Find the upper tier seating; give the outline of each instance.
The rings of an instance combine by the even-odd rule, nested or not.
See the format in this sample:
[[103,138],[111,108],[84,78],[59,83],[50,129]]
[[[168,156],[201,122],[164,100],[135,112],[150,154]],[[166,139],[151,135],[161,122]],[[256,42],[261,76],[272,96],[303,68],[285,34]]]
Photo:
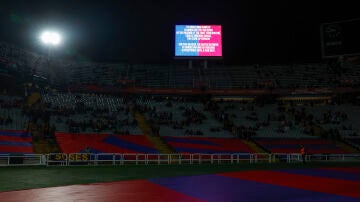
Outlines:
[[70,80],[76,83],[106,85],[118,85],[118,79],[134,81],[131,86],[143,87],[166,88],[191,88],[198,87],[199,83],[205,84],[208,88],[267,88],[271,87],[280,88],[289,88],[296,87],[300,88],[315,87],[359,86],[360,82],[360,73],[358,65],[350,64],[344,64],[340,72],[333,68],[327,64],[303,64],[281,65],[262,65],[232,66],[216,65],[212,64],[205,68],[199,64],[195,64],[190,69],[187,64],[171,65],[153,65],[135,64],[131,65],[127,64],[105,65],[89,64],[85,66],[80,65],[73,67],[72,77]]

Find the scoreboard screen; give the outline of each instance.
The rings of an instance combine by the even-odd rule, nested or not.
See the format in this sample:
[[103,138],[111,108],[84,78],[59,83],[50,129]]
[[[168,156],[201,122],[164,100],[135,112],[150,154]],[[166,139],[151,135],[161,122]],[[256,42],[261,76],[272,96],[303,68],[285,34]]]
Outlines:
[[222,27],[219,25],[175,25],[175,56],[202,57],[222,57]]
[[323,57],[335,57],[345,55],[356,55],[360,54],[360,28],[359,30],[360,23],[360,19],[356,19],[352,20],[343,21],[339,22],[325,23],[321,25],[322,53]]

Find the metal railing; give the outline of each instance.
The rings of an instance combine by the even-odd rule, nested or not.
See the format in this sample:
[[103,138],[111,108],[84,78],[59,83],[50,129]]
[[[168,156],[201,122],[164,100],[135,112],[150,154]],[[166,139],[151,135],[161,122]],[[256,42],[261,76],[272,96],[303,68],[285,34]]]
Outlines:
[[[28,166],[37,165],[56,166],[91,165],[95,166],[100,165],[159,165],[182,164],[228,164],[251,163],[291,163],[302,162],[302,156],[297,153],[290,154],[278,153],[269,154],[267,153],[243,153],[221,154],[200,154],[196,153],[192,154],[131,154],[109,153],[101,153],[97,154],[87,153],[73,153],[69,154],[61,153],[53,153],[49,154],[8,155],[2,154],[0,156],[0,166]],[[314,154],[305,156],[306,162],[360,162],[360,154]]]
[[46,157],[45,155],[37,154],[23,154],[25,155],[19,154],[0,154],[0,166],[31,166],[42,165],[46,165]]

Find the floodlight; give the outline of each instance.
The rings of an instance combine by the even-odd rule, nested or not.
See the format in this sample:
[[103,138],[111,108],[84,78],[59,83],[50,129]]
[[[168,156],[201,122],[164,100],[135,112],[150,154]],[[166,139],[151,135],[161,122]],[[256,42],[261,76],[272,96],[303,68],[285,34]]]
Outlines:
[[46,31],[41,34],[40,38],[43,43],[47,45],[51,45],[55,46],[60,44],[61,42],[61,37],[59,33]]

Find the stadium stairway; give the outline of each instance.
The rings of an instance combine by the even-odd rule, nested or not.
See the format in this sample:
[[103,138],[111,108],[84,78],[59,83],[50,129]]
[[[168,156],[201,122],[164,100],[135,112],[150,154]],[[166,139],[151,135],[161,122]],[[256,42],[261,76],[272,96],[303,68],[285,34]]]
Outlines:
[[267,151],[261,147],[252,140],[240,140],[254,151],[257,153],[269,153],[271,152]]
[[32,93],[29,95],[27,100],[28,106],[32,106],[33,105],[41,99],[41,97],[40,93],[36,92],[34,93]]
[[[251,140],[241,140],[241,141],[253,150],[256,152],[254,153],[263,153],[261,154],[267,153],[271,153],[271,152],[262,147],[254,141],[250,139]],[[280,162],[280,159],[277,157],[276,156],[273,160],[273,162]]]
[[[347,152],[356,154],[360,153],[360,151],[356,148],[355,147],[340,140],[334,140],[334,141],[336,145],[337,146],[343,150]],[[321,137],[324,132],[325,134],[325,132],[324,128],[319,125],[315,125],[315,130],[314,134]]]
[[58,145],[55,143],[50,143],[48,138],[35,137],[33,141],[33,144],[34,152],[38,154],[56,153],[60,153],[60,149]]
[[347,151],[351,153],[358,154],[360,153],[360,150],[359,150],[353,146],[347,143],[340,141],[336,141],[336,144],[337,146],[345,151]]
[[43,134],[41,134],[41,127],[36,126],[36,124],[35,123],[31,123],[30,127],[31,129],[31,133],[33,137],[33,144],[34,152],[38,154],[55,153],[61,152],[60,151],[60,149],[54,138],[48,138],[43,136]]
[[154,136],[151,131],[151,129],[147,121],[144,117],[145,116],[138,112],[134,112],[135,114],[135,118],[140,128],[145,135],[148,139],[160,153],[165,154],[169,154],[176,153],[162,138],[158,136]]
[[34,92],[30,94],[27,98],[27,103],[28,107],[32,107],[31,108],[40,110],[44,111],[45,109],[45,105],[42,101],[41,94],[38,92]]
[[[41,124],[39,127],[36,123],[32,122],[30,124],[30,130],[33,137],[33,144],[34,152],[39,154],[52,153],[56,153],[60,152],[60,149],[54,138],[52,138],[44,137],[44,129],[43,131],[44,124]],[[27,101],[27,105],[31,108],[36,110],[45,111],[45,105],[42,101],[40,92],[32,92],[28,97]]]

